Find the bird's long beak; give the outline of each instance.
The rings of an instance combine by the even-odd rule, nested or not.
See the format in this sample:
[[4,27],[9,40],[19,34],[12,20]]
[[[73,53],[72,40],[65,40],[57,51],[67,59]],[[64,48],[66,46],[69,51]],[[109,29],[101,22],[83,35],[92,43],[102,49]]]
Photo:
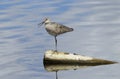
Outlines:
[[46,22],[44,21],[40,23],[37,25],[41,26]]

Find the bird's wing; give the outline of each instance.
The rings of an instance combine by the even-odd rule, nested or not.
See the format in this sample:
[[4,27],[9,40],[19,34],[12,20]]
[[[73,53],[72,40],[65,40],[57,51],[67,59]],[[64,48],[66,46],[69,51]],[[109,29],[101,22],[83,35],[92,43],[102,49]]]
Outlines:
[[73,31],[73,28],[70,28],[64,25],[56,23],[57,22],[52,22],[53,25],[56,25],[56,31],[59,35],[60,34],[67,32]]

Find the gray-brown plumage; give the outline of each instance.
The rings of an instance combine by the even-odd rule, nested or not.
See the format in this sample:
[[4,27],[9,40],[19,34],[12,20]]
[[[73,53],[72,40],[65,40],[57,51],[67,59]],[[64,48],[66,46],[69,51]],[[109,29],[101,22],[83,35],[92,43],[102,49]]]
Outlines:
[[47,32],[51,35],[55,37],[55,43],[56,49],[57,51],[57,38],[56,37],[59,35],[64,33],[73,31],[73,28],[70,28],[61,24],[55,23],[57,22],[51,22],[48,18],[44,18],[46,19],[41,23],[40,24],[40,25],[45,24],[45,28]]

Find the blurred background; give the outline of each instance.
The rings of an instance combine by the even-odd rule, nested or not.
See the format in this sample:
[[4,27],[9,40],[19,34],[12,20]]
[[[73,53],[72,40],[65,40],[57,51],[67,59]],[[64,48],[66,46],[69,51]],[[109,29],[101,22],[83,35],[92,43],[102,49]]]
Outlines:
[[[42,25],[42,27],[38,27],[38,23],[42,22],[42,21],[45,17],[49,17],[52,21],[60,23],[72,28],[74,28],[74,31],[63,35],[58,36],[58,50],[60,51],[74,53],[100,58],[111,60],[119,62],[120,60],[120,4],[120,0],[65,0],[30,0],[0,0],[0,79],[55,79],[55,73],[53,72],[48,72],[44,69],[43,62],[44,52],[50,49],[54,49],[54,37],[50,36],[46,31]],[[75,70],[64,71],[58,72],[59,79],[76,79],[80,78],[89,79],[116,79],[120,78],[119,72],[120,66],[120,64],[115,64],[113,65],[100,66],[94,67],[81,69],[74,71]]]

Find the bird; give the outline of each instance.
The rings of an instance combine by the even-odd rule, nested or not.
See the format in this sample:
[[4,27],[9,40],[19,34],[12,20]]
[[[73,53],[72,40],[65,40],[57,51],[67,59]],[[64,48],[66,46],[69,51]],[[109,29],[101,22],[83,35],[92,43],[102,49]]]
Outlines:
[[67,32],[69,32],[73,31],[73,28],[68,27],[64,25],[54,22],[53,22],[48,18],[44,18],[44,20],[40,23],[37,25],[42,26],[44,24],[46,30],[50,35],[54,36],[55,42],[55,48],[57,52],[57,36],[63,34]]

